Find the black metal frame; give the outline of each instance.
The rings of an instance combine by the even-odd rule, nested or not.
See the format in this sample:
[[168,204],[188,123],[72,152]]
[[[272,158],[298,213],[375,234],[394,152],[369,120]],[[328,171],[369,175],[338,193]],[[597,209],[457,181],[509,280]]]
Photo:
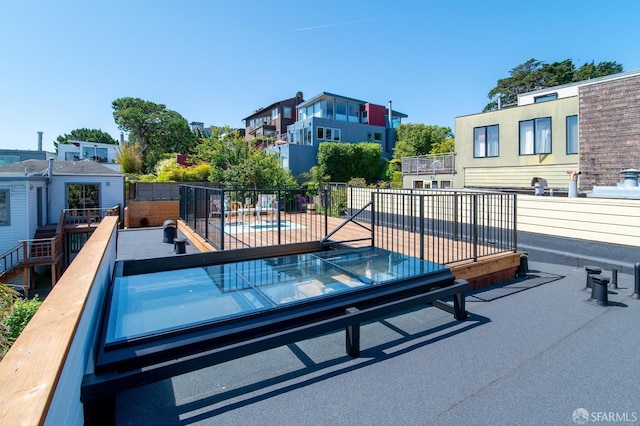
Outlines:
[[[81,392],[81,399],[85,408],[85,421],[92,419],[105,420],[104,416],[115,410],[115,394],[126,389],[143,385],[230,360],[342,329],[346,329],[346,351],[351,356],[359,356],[359,327],[362,323],[413,307],[429,304],[452,313],[457,320],[466,320],[464,297],[469,285],[463,281],[457,281],[447,268],[421,276],[333,295],[231,319],[134,342],[134,346],[115,345],[112,353],[106,353],[104,345],[106,331],[104,325],[95,371],[84,376]],[[115,276],[227,263],[231,261],[262,259],[268,257],[326,251],[333,248],[318,242],[266,247],[199,254],[139,261],[120,261],[116,263]],[[445,303],[442,299],[453,297],[453,304]],[[110,305],[110,296],[105,307]]]

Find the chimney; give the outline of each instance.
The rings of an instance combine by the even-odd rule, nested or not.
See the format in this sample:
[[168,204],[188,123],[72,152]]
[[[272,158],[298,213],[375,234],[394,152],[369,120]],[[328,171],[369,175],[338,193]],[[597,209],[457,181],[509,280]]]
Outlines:
[[391,128],[393,128],[393,124],[392,109],[392,102],[390,99],[388,102],[388,107],[389,111],[388,116],[389,123],[388,127]]
[[120,134],[120,144],[121,146],[124,145],[124,135],[122,131]]
[[42,147],[43,131],[39,131],[37,132],[38,136],[38,151],[42,151]]

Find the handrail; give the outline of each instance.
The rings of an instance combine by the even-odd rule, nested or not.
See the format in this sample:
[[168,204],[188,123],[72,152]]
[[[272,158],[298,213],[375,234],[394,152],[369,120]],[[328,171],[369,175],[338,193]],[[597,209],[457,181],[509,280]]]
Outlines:
[[[6,251],[0,255],[0,260],[2,267],[0,270],[0,277],[4,276],[9,272],[22,265],[24,261],[24,256],[23,245],[24,244],[20,243]],[[22,257],[20,254],[22,250]]]

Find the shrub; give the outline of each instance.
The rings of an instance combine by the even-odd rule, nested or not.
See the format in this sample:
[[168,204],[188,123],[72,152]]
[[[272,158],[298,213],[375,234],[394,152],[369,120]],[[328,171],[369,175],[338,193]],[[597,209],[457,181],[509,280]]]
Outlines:
[[2,359],[3,355],[7,352],[11,345],[11,343],[8,338],[9,331],[7,326],[5,323],[5,318],[11,313],[11,309],[16,300],[19,298],[19,294],[8,286],[6,284],[0,283],[0,359]]
[[43,302],[43,301],[35,297],[32,299],[24,299],[18,300],[14,303],[10,313],[3,321],[7,328],[7,338],[10,343],[13,343],[24,329]]

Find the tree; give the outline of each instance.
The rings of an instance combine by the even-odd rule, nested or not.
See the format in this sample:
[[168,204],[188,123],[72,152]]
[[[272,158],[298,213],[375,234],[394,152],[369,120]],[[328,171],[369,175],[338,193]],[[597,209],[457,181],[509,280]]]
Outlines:
[[614,62],[602,62],[595,64],[593,60],[592,62],[583,64],[575,73],[576,81],[581,81],[601,77],[618,73],[623,72],[623,66]]
[[70,141],[81,141],[97,143],[114,144],[118,144],[118,142],[107,133],[97,129],[80,128],[73,130],[67,134],[58,136],[54,142],[55,151],[58,152],[58,144],[63,144],[70,143]]
[[345,182],[358,177],[363,178],[370,182],[375,180],[381,168],[381,159],[382,149],[380,144],[367,142],[353,143],[342,143],[324,142],[319,145],[318,156],[318,172],[319,176],[329,176],[332,181],[341,182]]
[[572,60],[568,59],[550,64],[532,58],[522,64],[517,66],[510,71],[510,77],[498,80],[497,86],[489,91],[488,96],[491,100],[485,107],[484,111],[494,110],[498,108],[498,97],[502,106],[516,105],[518,95],[527,92],[589,79],[618,73],[623,71],[623,67],[615,62],[602,62],[596,65],[593,61],[585,64],[576,70]]
[[224,184],[226,188],[234,189],[257,188],[297,188],[297,183],[289,171],[282,168],[277,153],[268,153],[262,149],[256,147],[242,137],[224,128],[212,128],[212,137],[202,138],[198,144],[192,159],[197,162],[205,162],[211,165],[210,181]]
[[398,125],[397,132],[397,140],[393,156],[394,160],[400,161],[405,157],[421,155],[432,153],[433,148],[441,146],[447,139],[453,138],[453,134],[450,128],[441,126],[420,124],[403,124]]
[[186,119],[177,112],[167,109],[165,105],[155,103],[137,98],[126,97],[117,99],[112,103],[114,119],[120,130],[129,132],[129,141],[139,144],[143,159],[144,171],[151,171],[157,162],[162,158],[164,154],[171,153],[190,154],[194,149],[197,137],[191,130]]

